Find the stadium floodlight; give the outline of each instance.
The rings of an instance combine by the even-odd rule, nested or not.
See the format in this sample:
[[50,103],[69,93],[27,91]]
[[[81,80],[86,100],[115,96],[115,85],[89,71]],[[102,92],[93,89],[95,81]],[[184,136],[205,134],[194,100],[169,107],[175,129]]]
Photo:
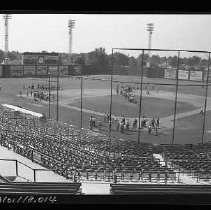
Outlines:
[[9,23],[9,19],[11,19],[11,14],[3,14],[3,18],[5,21],[5,64],[8,64],[9,62],[8,54],[9,48],[9,37],[8,39],[9,35],[8,30]]
[[[152,35],[154,28],[154,23],[148,23],[147,26],[147,30],[149,33],[149,43],[148,47],[149,49],[149,58],[150,56],[150,52],[152,39]],[[148,62],[148,66],[150,67],[150,62]]]
[[69,64],[71,64],[71,60],[72,48],[72,30],[75,26],[75,20],[71,20],[71,18],[68,22],[69,32]]

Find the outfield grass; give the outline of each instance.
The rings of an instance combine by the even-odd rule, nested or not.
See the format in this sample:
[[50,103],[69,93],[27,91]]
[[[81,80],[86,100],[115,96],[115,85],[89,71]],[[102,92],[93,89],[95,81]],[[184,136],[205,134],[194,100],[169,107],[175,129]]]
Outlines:
[[[148,118],[156,117],[156,118],[161,116],[164,117],[171,115],[173,115],[174,111],[174,101],[157,98],[153,98],[143,97],[142,100],[142,114],[145,114]],[[114,95],[112,101],[112,114],[116,116],[121,116],[124,114],[125,117],[133,118],[138,117],[139,109],[139,103],[136,104],[128,102],[123,96],[119,95]],[[83,101],[83,108],[86,109],[104,113],[109,112],[110,104],[110,96],[100,96],[102,97],[97,97],[85,98]],[[177,113],[185,112],[188,111],[196,109],[196,107],[188,103],[182,102],[178,102],[177,107]],[[75,106],[80,107],[80,101],[78,101],[74,103],[69,104]],[[137,95],[135,100],[139,102],[139,98]]]

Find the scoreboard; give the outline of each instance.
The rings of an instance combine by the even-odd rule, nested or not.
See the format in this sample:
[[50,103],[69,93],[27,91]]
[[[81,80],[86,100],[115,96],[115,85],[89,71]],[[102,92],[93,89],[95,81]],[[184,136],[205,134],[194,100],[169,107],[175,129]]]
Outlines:
[[60,63],[59,54],[60,53],[38,53],[30,52],[27,52],[23,53],[22,61],[23,65],[58,65]]

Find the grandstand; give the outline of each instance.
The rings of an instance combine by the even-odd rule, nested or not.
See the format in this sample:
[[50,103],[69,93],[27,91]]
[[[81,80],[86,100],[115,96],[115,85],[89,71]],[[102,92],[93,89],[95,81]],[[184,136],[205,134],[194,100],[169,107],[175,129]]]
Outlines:
[[[134,142],[124,142],[116,140],[110,142],[107,136],[92,136],[89,131],[85,129],[81,130],[76,127],[61,122],[57,122],[53,120],[47,120],[43,127],[39,119],[27,117],[23,120],[25,113],[16,114],[4,106],[1,106],[0,117],[1,115],[1,146],[2,146],[38,164],[44,168],[50,170],[66,179],[66,182],[79,182],[116,183],[163,184],[210,184],[210,178],[209,167],[211,166],[210,155],[210,144],[186,145],[161,145],[155,146],[145,143],[138,144]],[[37,182],[41,181],[31,178],[30,182]],[[159,153],[161,157],[155,155]]]

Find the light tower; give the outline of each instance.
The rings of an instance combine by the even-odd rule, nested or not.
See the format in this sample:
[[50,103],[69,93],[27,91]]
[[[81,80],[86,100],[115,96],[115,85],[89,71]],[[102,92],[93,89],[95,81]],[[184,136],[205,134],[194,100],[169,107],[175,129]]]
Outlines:
[[72,58],[71,60],[72,55],[71,57],[72,51],[72,29],[74,28],[75,24],[75,20],[70,20],[68,21],[69,33],[69,64],[73,63],[72,62]]
[[9,25],[9,19],[11,19],[11,14],[5,14],[4,13],[3,18],[5,21],[5,64],[9,64],[9,59],[8,55],[9,49],[9,35],[8,31]]
[[[149,33],[149,44],[148,45],[149,53],[148,54],[150,58],[150,53],[152,38],[152,33],[154,29],[154,23],[148,23],[147,26],[147,30]],[[148,67],[150,67],[150,61],[148,61],[147,64]]]

